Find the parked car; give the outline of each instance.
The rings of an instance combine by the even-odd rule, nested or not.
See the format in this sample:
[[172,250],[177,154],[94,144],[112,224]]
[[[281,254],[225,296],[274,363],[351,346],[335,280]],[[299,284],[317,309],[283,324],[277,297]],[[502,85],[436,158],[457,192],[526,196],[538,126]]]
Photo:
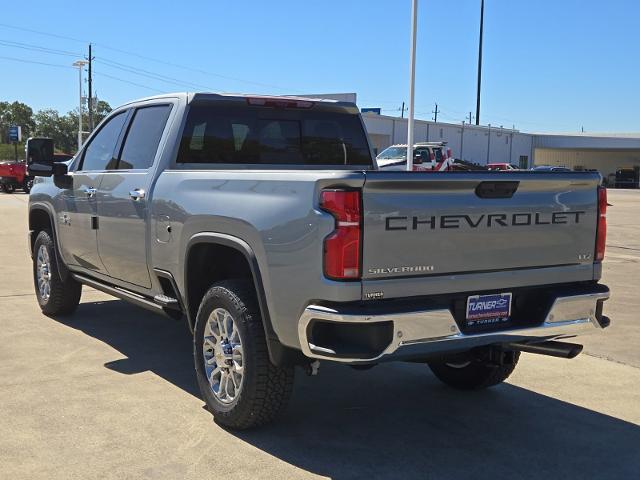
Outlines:
[[[414,145],[413,171],[436,171],[448,167],[448,162],[453,160],[450,149],[446,149],[446,142],[419,142]],[[395,170],[400,171],[406,170],[407,144],[399,144],[390,146],[381,152],[375,159],[379,169],[389,171]]]
[[563,166],[557,166],[541,165],[543,166],[538,166],[534,167],[531,169],[532,171],[545,172],[571,172],[571,169],[568,168]]
[[12,193],[17,189],[22,189],[28,193],[31,185],[31,180],[26,173],[26,164],[24,160],[20,160],[16,161],[6,161],[0,162],[0,189],[7,193]]
[[639,188],[639,173],[636,169],[630,168],[621,168],[616,171],[615,178],[615,188]]
[[43,313],[53,316],[73,313],[78,305],[83,284],[172,318],[182,319],[193,334],[195,374],[204,401],[219,423],[239,430],[266,423],[282,411],[292,391],[295,365],[314,375],[321,360],[366,368],[391,360],[424,362],[443,383],[465,390],[489,387],[505,381],[517,365],[521,351],[573,359],[583,346],[558,340],[606,328],[610,321],[603,313],[603,302],[610,297],[608,288],[600,283],[606,231],[606,192],[597,173],[577,172],[561,176],[526,172],[445,172],[440,175],[408,175],[403,172],[377,170],[358,108],[352,103],[299,98],[204,94],[170,94],[128,103],[109,113],[71,162],[29,166],[37,176],[29,200],[29,226],[35,296]]
[[520,170],[518,167],[512,164],[506,163],[491,163],[487,164],[487,170],[498,171],[509,171]]

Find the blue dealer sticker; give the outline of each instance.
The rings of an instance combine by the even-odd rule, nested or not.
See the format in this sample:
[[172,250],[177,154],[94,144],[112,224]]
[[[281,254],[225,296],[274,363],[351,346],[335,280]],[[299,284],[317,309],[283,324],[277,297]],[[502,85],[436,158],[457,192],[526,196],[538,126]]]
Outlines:
[[511,311],[511,303],[512,293],[500,293],[502,294],[478,295],[468,297],[467,302],[466,314],[467,324],[471,325],[487,323],[494,323],[500,321],[506,321],[510,315]]

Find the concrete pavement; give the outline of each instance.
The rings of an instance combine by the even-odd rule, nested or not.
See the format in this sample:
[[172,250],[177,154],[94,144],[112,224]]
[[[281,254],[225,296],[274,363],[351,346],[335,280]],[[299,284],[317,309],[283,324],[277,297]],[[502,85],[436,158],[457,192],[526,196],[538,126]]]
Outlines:
[[640,227],[634,224],[640,204],[640,192],[610,192],[609,237],[605,278],[615,295],[604,307],[614,324],[604,334],[583,338],[588,353],[570,361],[524,354],[514,374],[505,385],[482,392],[460,393],[442,386],[422,364],[385,364],[364,372],[323,363],[317,378],[299,374],[291,405],[278,424],[256,431],[232,434],[216,425],[199,398],[193,374],[190,338],[185,326],[86,288],[76,315],[57,321],[42,315],[35,301],[26,246],[26,195],[0,195],[0,444],[0,479],[164,478],[325,478],[345,479],[368,478],[637,478],[640,467],[640,336],[637,325],[640,246]]

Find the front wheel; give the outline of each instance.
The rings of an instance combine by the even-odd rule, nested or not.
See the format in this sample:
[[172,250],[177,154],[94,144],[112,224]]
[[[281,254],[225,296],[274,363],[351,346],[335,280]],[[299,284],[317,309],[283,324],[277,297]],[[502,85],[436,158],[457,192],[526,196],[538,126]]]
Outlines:
[[272,421],[286,406],[292,391],[294,376],[293,366],[279,367],[272,364],[269,358],[264,330],[253,286],[248,281],[232,280],[215,283],[203,297],[197,315],[194,336],[194,359],[198,385],[209,410],[219,424],[238,430],[259,426]]
[[41,231],[36,238],[34,245],[33,272],[34,282],[37,300],[43,313],[51,316],[70,314],[76,309],[80,301],[82,285],[69,276],[64,281],[59,274],[54,243],[48,231]]
[[465,390],[474,390],[486,388],[500,384],[509,377],[514,370],[519,360],[520,352],[515,351],[510,353],[508,362],[497,364],[491,363],[490,361],[478,359],[462,362],[456,362],[434,361],[428,363],[429,367],[437,378],[444,383],[454,388]]

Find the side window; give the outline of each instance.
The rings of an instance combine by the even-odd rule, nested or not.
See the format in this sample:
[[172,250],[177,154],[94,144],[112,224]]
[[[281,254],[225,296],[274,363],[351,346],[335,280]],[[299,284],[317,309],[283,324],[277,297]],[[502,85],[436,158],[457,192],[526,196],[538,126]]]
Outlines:
[[110,168],[111,164],[115,163],[114,156],[114,151],[120,134],[126,118],[126,112],[121,112],[110,119],[93,138],[85,150],[83,156],[82,163],[79,170],[89,171],[96,170],[104,170]]
[[423,161],[430,161],[430,153],[428,148],[418,148],[414,150],[414,155],[417,154],[421,154],[423,158],[422,157]]
[[157,106],[143,107],[136,110],[128,131],[124,144],[118,165],[118,169],[146,169],[152,166],[171,108],[171,105],[159,105]]

